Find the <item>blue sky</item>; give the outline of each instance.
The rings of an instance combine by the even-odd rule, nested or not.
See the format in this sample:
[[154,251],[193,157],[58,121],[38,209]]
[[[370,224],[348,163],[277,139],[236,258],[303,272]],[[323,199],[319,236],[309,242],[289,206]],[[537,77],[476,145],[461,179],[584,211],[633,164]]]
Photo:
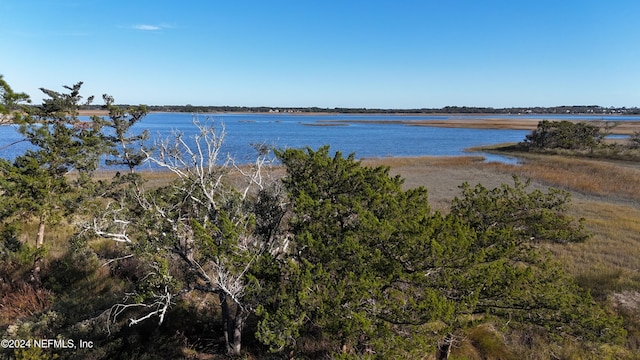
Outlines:
[[250,1],[14,0],[1,0],[0,5],[0,72],[15,90],[29,93],[36,103],[42,99],[38,87],[62,90],[62,86],[82,81],[85,95],[109,93],[118,103],[143,104],[405,108],[456,106],[479,106],[494,107],[571,105],[640,106],[640,1],[509,0],[337,1]]

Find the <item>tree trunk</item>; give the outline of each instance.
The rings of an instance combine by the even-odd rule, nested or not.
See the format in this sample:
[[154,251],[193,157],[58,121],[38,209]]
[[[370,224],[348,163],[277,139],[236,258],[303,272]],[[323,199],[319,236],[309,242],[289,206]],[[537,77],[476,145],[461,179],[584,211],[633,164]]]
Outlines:
[[44,242],[45,224],[45,220],[43,216],[40,217],[36,242],[36,246],[37,248],[41,248],[43,246]]
[[232,346],[234,355],[239,355],[241,350],[242,330],[243,330],[245,321],[247,317],[246,313],[240,305],[236,304],[236,313],[234,321],[233,332],[233,342]]
[[223,321],[223,328],[225,341],[228,355],[240,355],[241,351],[241,344],[242,332],[246,318],[248,317],[248,313],[235,303],[236,309],[234,317],[232,314],[228,298],[222,291],[219,295],[221,306]]
[[[30,279],[33,284],[40,285],[41,283],[40,273],[41,269],[42,259],[39,252],[34,260],[33,266],[31,270],[31,275]],[[44,216],[41,216],[39,223],[37,236],[36,241],[36,247],[41,248],[44,243],[45,221]]]
[[42,259],[39,253],[34,261],[33,266],[30,273],[30,282],[36,286],[40,286],[41,284],[41,279],[40,275],[42,260]]
[[454,340],[454,336],[452,334],[448,334],[443,340],[438,343],[437,353],[436,358],[438,360],[447,360],[449,357]]

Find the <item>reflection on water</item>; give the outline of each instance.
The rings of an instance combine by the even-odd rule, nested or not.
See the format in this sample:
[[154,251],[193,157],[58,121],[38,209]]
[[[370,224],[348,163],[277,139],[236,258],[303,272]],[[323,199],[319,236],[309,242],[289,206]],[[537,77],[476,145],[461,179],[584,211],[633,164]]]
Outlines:
[[473,152],[469,155],[476,155],[485,157],[485,162],[495,162],[513,165],[517,165],[521,164],[521,160],[517,157],[513,156],[507,156],[488,153],[480,152]]

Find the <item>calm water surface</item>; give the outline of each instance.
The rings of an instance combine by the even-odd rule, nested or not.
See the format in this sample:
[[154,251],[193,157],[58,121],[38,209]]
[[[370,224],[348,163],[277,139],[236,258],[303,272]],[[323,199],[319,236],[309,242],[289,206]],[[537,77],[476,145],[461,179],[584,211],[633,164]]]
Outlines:
[[[342,151],[345,155],[354,152],[357,158],[430,155],[435,156],[453,156],[466,154],[463,149],[475,146],[522,141],[529,130],[502,130],[424,127],[399,124],[384,124],[360,123],[356,121],[375,120],[447,120],[448,116],[356,115],[304,115],[282,114],[217,114],[197,116],[200,121],[213,121],[221,130],[224,125],[226,135],[222,153],[228,153],[241,162],[251,161],[255,154],[250,144],[265,144],[281,148],[298,148],[308,146],[315,149],[324,145],[331,145],[331,151]],[[154,113],[147,116],[133,128],[133,132],[139,132],[147,128],[151,134],[151,140],[170,137],[173,131],[183,132],[186,138],[190,138],[198,132],[192,123],[193,115],[182,113]],[[0,126],[0,157],[11,159],[25,151],[29,145],[23,143],[7,146],[21,139],[14,126]],[[516,162],[512,159],[483,153],[489,161]],[[636,120],[626,116],[624,120]],[[341,119],[350,123],[340,123]],[[597,120],[603,117],[592,117]],[[503,118],[507,116],[492,116]],[[519,118],[527,116],[513,116]]]

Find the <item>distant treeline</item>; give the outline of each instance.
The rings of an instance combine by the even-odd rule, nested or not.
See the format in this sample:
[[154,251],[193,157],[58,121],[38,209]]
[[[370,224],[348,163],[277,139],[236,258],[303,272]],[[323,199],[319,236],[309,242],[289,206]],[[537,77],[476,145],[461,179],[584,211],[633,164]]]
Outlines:
[[[366,108],[332,108],[310,107],[270,107],[262,106],[258,107],[236,106],[197,106],[189,105],[151,105],[147,106],[148,111],[200,113],[227,112],[270,113],[353,113],[434,114],[593,114],[640,115],[640,108],[636,107],[627,108],[605,107],[595,105],[583,106],[530,107],[495,108],[491,107],[448,106],[441,108],[394,109]],[[100,109],[101,105],[89,105],[84,109]]]

